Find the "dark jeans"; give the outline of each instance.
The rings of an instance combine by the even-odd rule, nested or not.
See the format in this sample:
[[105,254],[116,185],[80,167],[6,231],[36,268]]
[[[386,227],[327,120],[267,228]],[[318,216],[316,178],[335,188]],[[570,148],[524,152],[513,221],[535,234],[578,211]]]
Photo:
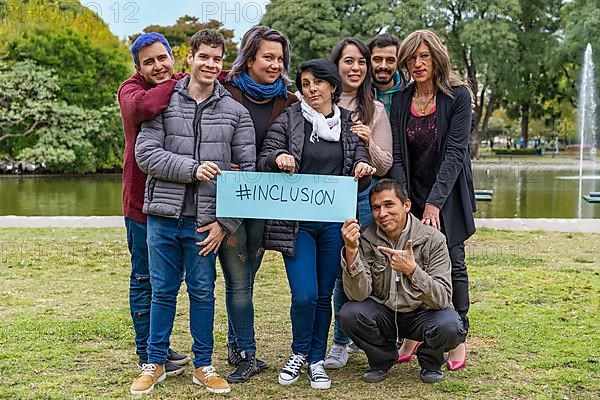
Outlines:
[[338,316],[342,328],[347,335],[366,353],[371,369],[386,370],[395,364],[397,356],[396,338],[406,338],[424,342],[417,351],[417,358],[422,368],[429,370],[439,370],[444,361],[443,353],[454,348],[465,340],[466,332],[459,316],[454,309],[436,310],[419,309],[406,313],[396,313],[386,306],[370,299],[360,302],[349,302],[344,305]]
[[[379,180],[375,177],[372,177],[370,185],[364,190],[358,193],[357,202],[357,216],[362,230],[375,221],[373,217],[369,201],[369,195],[371,187]],[[334,315],[337,316],[344,304],[348,301],[343,288],[343,284],[340,271],[340,274],[336,280],[334,290],[333,297]],[[334,321],[334,326],[333,339],[334,343],[342,345],[348,344],[350,340],[343,332],[336,318]]]
[[[453,295],[452,300],[454,309],[457,311],[463,321],[464,327],[468,332],[469,326],[469,321],[467,316],[470,305],[467,267],[465,263],[465,256],[464,243],[461,243],[448,249],[452,265],[451,278],[453,289]],[[420,220],[422,219],[423,211],[415,202],[410,211]],[[442,220],[442,233],[445,233]]]
[[301,222],[296,241],[296,248],[294,257],[284,256],[284,261],[291,292],[291,304],[290,313],[292,325],[292,351],[296,354],[306,355],[309,363],[324,360],[327,347],[328,334],[331,321],[331,300],[333,288],[340,269],[340,254],[343,243],[340,223],[312,222]]
[[357,200],[357,218],[362,229],[366,228],[369,225],[374,222],[372,212],[369,201],[369,193],[373,185],[377,182],[378,178],[372,177],[370,184],[364,191],[358,193]]
[[146,241],[147,233],[147,228],[146,224],[138,222],[129,218],[125,217],[125,224],[127,235],[128,248],[131,255],[131,269],[129,289],[129,295],[130,311],[133,323],[135,333],[136,353],[142,360],[147,360],[147,343],[149,334],[150,320],[150,310],[152,295],[152,291],[148,261],[148,249]]
[[148,342],[148,363],[165,364],[176,310],[177,297],[181,284],[181,276],[184,271],[190,306],[190,331],[193,339],[194,367],[208,366],[212,364],[214,312],[214,291],[216,275],[216,256],[212,253],[206,257],[198,254],[200,248],[195,244],[207,238],[208,233],[196,233],[195,218],[183,217],[177,219],[152,216],[148,216],[148,239],[150,274],[153,291],[150,312],[150,334]]
[[348,299],[344,291],[342,278],[340,274],[336,280],[334,288],[333,297],[334,314],[335,318],[334,322],[333,341],[335,344],[344,345],[348,344],[350,340],[344,333],[337,318],[338,315],[343,306],[348,300]]
[[467,314],[469,310],[470,303],[468,277],[467,267],[465,263],[465,254],[464,243],[460,244],[449,249],[449,253],[452,265],[451,277],[453,289],[453,293],[452,300],[454,308],[461,318],[466,331],[468,332],[469,326],[469,322]]
[[226,297],[226,305],[228,317],[228,343],[231,348],[245,352],[249,355],[255,355],[256,347],[254,325],[253,287],[256,274],[260,266],[264,252],[262,245],[262,240],[265,222],[257,219],[249,219],[242,222],[238,230],[225,238],[219,250],[219,260],[222,268],[225,281]]

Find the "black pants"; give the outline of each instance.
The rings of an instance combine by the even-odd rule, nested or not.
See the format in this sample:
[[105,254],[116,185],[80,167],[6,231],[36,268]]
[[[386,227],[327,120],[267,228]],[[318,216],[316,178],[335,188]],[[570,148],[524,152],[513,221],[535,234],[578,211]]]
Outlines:
[[418,309],[407,313],[397,313],[396,319],[398,331],[396,333],[395,312],[386,306],[371,299],[359,302],[349,302],[344,305],[337,317],[344,332],[350,338],[366,353],[371,369],[386,370],[394,366],[397,356],[396,341],[397,337],[410,339],[424,342],[416,354],[421,367],[430,370],[438,370],[444,362],[443,353],[452,349],[465,340],[466,332],[461,319],[455,309],[435,310]]
[[465,263],[465,251],[464,242],[449,249],[449,255],[452,263],[451,278],[453,289],[452,301],[454,308],[461,318],[466,332],[469,328],[469,321],[467,315],[470,305],[468,276],[467,267]]
[[[453,289],[453,293],[452,300],[454,309],[457,311],[463,322],[466,332],[469,328],[469,323],[467,315],[470,304],[467,267],[465,263],[465,254],[464,243],[461,243],[448,249],[452,265],[451,278]],[[413,201],[411,211],[420,221],[422,219],[425,202]],[[442,233],[446,234],[444,227],[444,222],[442,219]]]

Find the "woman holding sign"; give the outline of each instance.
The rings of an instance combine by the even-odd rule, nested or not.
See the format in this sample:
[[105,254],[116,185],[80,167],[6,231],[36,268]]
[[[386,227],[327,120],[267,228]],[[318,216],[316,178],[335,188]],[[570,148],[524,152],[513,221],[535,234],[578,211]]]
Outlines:
[[[303,99],[290,107],[277,119],[267,134],[257,161],[259,171],[346,176],[353,176],[358,179],[372,175],[377,170],[369,165],[366,151],[362,142],[351,130],[352,124],[351,113],[337,106],[342,90],[342,82],[336,66],[329,61],[320,59],[305,62],[297,69],[296,84],[301,91]],[[303,222],[278,220],[266,222],[264,241],[265,248],[282,252],[292,296],[291,312],[292,334],[292,354],[280,371],[279,384],[290,385],[298,380],[302,366],[308,362],[308,377],[313,389],[329,389],[331,382],[323,367],[331,318],[331,298],[334,285],[340,269],[340,254],[343,244],[341,233],[341,223],[321,222]]]
[[[240,45],[240,51],[226,79],[224,86],[232,95],[234,99],[240,103],[249,111],[255,130],[256,147],[258,152],[270,126],[286,107],[298,101],[295,96],[287,91],[286,86],[291,83],[288,75],[291,59],[290,43],[286,36],[279,31],[262,26],[256,26],[245,32]],[[261,263],[264,252],[262,241],[265,220],[255,219],[248,219],[243,221],[238,230],[225,238],[219,250],[219,260],[222,267],[225,283],[228,320],[228,364],[236,368],[227,378],[230,383],[244,383],[252,376],[267,368],[267,364],[255,356],[256,348],[254,325],[253,288],[255,277]]]
[[[359,39],[352,37],[348,37],[339,42],[331,52],[330,60],[337,65],[343,84],[343,90],[340,98],[339,105],[344,108],[351,111],[354,124],[350,130],[359,137],[366,147],[371,164],[377,169],[376,176],[385,176],[392,164],[392,144],[391,127],[384,105],[375,99],[372,87],[372,79],[371,54],[368,47]],[[348,349],[356,350],[345,335],[335,319],[334,324],[333,344],[325,363],[326,368],[335,369],[344,367],[348,359]],[[359,192],[357,205],[359,225],[363,228],[373,222],[373,218],[369,201],[370,186]],[[335,316],[347,301],[340,276],[336,281],[333,297]]]
[[[471,128],[471,90],[462,78],[452,72],[450,59],[447,50],[435,34],[425,29],[410,34],[401,44],[398,58],[403,82],[409,85],[394,97],[391,110],[391,120],[394,144],[394,164],[390,172],[391,177],[406,185],[412,204],[411,212],[425,223],[445,233],[452,265],[453,305],[463,321],[464,329],[468,330],[467,314],[469,307],[468,277],[465,262],[464,241],[475,232],[473,214],[475,207],[472,172],[468,145]],[[466,365],[466,352],[464,342],[449,353],[448,367],[453,371]],[[417,348],[417,342],[405,340],[399,354],[398,362],[410,361]]]

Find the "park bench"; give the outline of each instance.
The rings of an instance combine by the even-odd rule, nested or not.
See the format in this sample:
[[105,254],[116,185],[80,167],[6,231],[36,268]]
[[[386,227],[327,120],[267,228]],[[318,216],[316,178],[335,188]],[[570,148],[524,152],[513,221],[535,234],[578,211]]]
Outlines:
[[589,203],[600,203],[600,192],[591,192],[587,195],[583,195],[582,197]]
[[493,194],[493,190],[481,189],[476,189],[475,191],[474,189],[476,201],[492,201]]

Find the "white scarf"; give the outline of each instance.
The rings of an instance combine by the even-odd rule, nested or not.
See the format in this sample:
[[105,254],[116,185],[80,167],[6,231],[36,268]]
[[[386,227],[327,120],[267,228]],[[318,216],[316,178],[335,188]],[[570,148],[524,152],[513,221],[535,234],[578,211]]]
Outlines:
[[332,142],[336,142],[339,141],[341,132],[341,115],[340,110],[334,103],[333,106],[334,114],[331,118],[327,118],[322,114],[314,109],[300,96],[301,100],[301,108],[303,117],[311,123],[312,123],[312,130],[310,138],[311,143],[317,142],[321,139]]

